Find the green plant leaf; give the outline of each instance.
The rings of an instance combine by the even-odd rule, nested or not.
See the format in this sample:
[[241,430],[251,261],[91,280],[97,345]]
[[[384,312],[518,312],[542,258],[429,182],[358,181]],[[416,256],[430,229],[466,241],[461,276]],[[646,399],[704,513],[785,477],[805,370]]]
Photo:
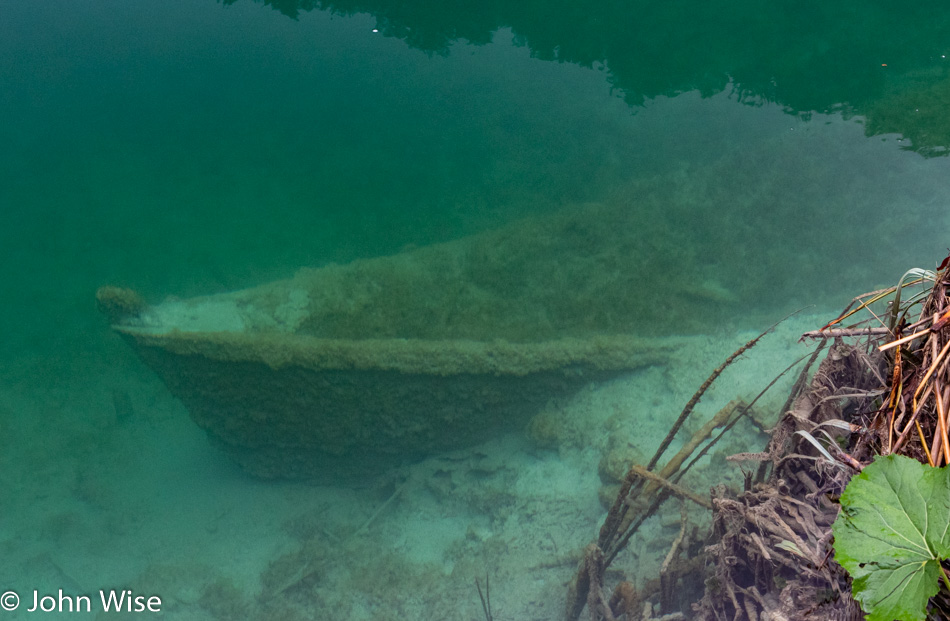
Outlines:
[[850,481],[840,500],[842,509],[833,526],[836,559],[853,577],[853,594],[868,614],[867,621],[921,621],[925,619],[928,600],[938,592],[940,571],[939,562],[950,555],[950,468],[937,469],[903,456],[891,455],[878,458]]

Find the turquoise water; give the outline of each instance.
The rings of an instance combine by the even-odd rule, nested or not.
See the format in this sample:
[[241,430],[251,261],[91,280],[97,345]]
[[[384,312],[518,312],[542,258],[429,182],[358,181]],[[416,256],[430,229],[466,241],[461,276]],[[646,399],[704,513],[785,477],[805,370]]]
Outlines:
[[[328,11],[301,11],[295,21],[261,4],[192,2],[172,10],[149,4],[77,7],[51,3],[3,6],[3,187],[5,263],[12,268],[12,322],[55,308],[81,312],[82,293],[106,282],[134,286],[152,299],[230,289],[287,275],[300,266],[392,253],[404,247],[451,239],[522,217],[588,201],[623,203],[669,223],[669,245],[697,248],[697,258],[669,265],[674,270],[704,269],[738,289],[750,262],[760,267],[746,306],[777,296],[817,297],[842,285],[860,289],[873,280],[893,280],[905,266],[934,263],[945,242],[921,231],[944,217],[943,163],[906,151],[911,140],[888,133],[870,137],[866,114],[875,112],[890,132],[918,133],[919,101],[912,112],[899,97],[918,98],[938,108],[946,70],[939,20],[901,12],[798,7],[773,16],[672,3],[661,11],[607,6],[557,11],[481,7],[476,11],[330,5]],[[684,182],[694,183],[694,197],[670,197],[662,193]],[[644,191],[669,207],[637,205]],[[854,279],[836,280],[835,274],[858,269]],[[925,133],[939,142],[939,127]]]
[[[288,549],[287,532],[325,533],[318,519],[286,526],[298,506],[317,516],[355,511],[361,524],[393,490],[382,484],[376,497],[261,486],[247,480],[210,446],[159,382],[110,331],[95,309],[94,292],[104,283],[132,287],[150,301],[228,291],[292,275],[299,268],[392,254],[595,203],[635,213],[649,227],[623,233],[651,251],[642,295],[676,307],[681,325],[644,325],[644,334],[731,335],[761,326],[806,303],[831,313],[861,292],[894,283],[909,267],[932,267],[946,255],[950,190],[950,125],[942,112],[950,101],[950,15],[937,2],[892,9],[884,3],[724,4],[680,1],[661,3],[335,3],[186,0],[182,2],[0,2],[0,257],[4,269],[0,313],[0,432],[3,440],[0,552],[12,561],[2,579],[21,588],[88,590],[106,583],[178,593],[167,615],[176,618],[291,618],[271,601],[238,595]],[[414,581],[365,591],[358,606],[338,593],[348,619],[365,618],[402,590],[444,581],[448,591],[403,612],[462,610],[457,618],[478,618],[467,570],[412,573],[397,554],[389,571],[415,576]],[[484,541],[493,558],[507,558],[498,541],[483,533],[516,516],[474,512],[471,525],[444,533],[445,546]],[[226,499],[194,507],[196,518],[164,515],[169,503],[208,496],[208,489],[223,489]],[[227,563],[230,547],[257,550],[226,578],[200,581]],[[220,556],[200,559],[170,542],[206,540]],[[592,507],[575,526],[580,546],[600,516]],[[672,296],[664,283],[694,280],[696,297]],[[128,554],[106,552],[110,534],[136,543]],[[506,619],[525,613],[511,594]],[[265,499],[279,516],[257,514]],[[368,548],[393,546],[383,533]],[[204,586],[189,594],[175,579]],[[300,614],[321,614],[295,599]],[[222,601],[242,601],[238,611],[223,608]],[[327,571],[326,590],[341,588]],[[472,506],[502,502],[478,497]]]

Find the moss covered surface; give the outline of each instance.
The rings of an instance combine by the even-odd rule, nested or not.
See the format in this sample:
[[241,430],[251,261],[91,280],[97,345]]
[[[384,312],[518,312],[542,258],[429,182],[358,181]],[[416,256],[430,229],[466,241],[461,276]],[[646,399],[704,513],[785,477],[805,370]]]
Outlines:
[[[548,400],[567,396],[591,381],[607,379],[640,367],[666,362],[676,346],[676,339],[651,339],[631,335],[644,316],[659,322],[663,307],[643,289],[646,279],[668,278],[647,251],[622,232],[634,226],[635,214],[608,214],[602,206],[586,206],[546,220],[527,220],[493,232],[392,256],[300,271],[294,278],[220,296],[171,302],[176,310],[144,320],[149,311],[116,327],[186,406],[195,420],[247,470],[262,477],[359,476],[429,454],[474,444],[526,423]],[[208,330],[220,315],[222,331]],[[187,318],[175,327],[173,317]]]
[[664,362],[677,344],[675,339],[646,339],[630,336],[603,336],[586,339],[570,338],[534,343],[512,343],[501,340],[486,342],[459,340],[434,341],[415,339],[325,339],[276,333],[200,333],[176,332],[156,335],[120,329],[130,337],[138,350],[145,348],[183,357],[200,357],[222,365],[249,362],[259,363],[273,371],[294,367],[315,371],[384,371],[435,376],[473,374],[523,376],[551,370],[578,375],[590,372],[628,370]]
[[[163,303],[115,326],[185,404],[194,419],[248,471],[266,477],[360,476],[433,453],[471,445],[522,425],[551,399],[567,397],[589,382],[608,379],[637,368],[666,363],[680,340],[649,335],[689,332],[727,318],[745,302],[740,297],[756,283],[722,283],[702,264],[703,234],[716,224],[715,215],[683,219],[705,195],[703,179],[684,178],[682,187],[668,188],[669,203],[643,202],[643,208],[630,208],[636,196],[611,206],[595,204],[571,207],[546,218],[531,218],[464,239],[342,265],[301,269],[294,277],[231,293]],[[776,280],[763,266],[762,278]],[[749,229],[736,226],[738,236]]]
[[694,263],[689,244],[669,218],[658,218],[653,211],[624,206],[582,205],[545,218],[528,218],[502,228],[451,242],[421,248],[395,255],[300,270],[293,278],[230,294],[250,333],[282,333],[330,339],[408,339],[530,343],[567,338],[587,338],[608,335],[690,332],[718,317],[726,317],[738,302],[726,287],[687,268]]
[[521,426],[550,399],[568,396],[589,382],[615,377],[629,368],[661,360],[661,351],[647,352],[638,359],[628,355],[616,369],[595,360],[587,365],[580,359],[558,368],[519,373],[493,372],[485,369],[447,374],[361,368],[325,369],[287,359],[277,366],[249,358],[240,361],[231,349],[229,359],[142,343],[137,344],[138,353],[188,409],[194,420],[248,472],[265,478],[282,477],[332,480],[360,478],[438,452],[472,445]]

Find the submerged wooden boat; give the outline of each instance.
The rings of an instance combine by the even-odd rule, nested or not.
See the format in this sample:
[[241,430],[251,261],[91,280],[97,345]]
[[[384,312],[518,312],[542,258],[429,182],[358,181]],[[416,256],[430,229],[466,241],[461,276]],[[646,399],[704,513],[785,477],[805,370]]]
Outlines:
[[468,446],[521,426],[551,399],[568,396],[589,382],[607,379],[643,366],[663,363],[676,341],[634,337],[632,328],[655,303],[623,288],[635,285],[637,255],[625,250],[577,243],[578,228],[589,230],[592,216],[582,211],[557,218],[529,221],[501,230],[386,257],[299,271],[293,278],[230,293],[146,305],[130,290],[105,287],[98,292],[99,308],[186,407],[195,421],[247,471],[261,477],[321,478],[360,477],[437,452]]

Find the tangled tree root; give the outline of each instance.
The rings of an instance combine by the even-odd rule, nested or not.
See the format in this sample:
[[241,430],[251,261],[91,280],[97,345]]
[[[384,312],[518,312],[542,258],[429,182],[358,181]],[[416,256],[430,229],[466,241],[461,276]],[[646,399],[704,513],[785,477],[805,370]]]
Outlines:
[[[685,471],[708,450],[714,428],[723,427],[713,443],[753,406],[735,401],[717,415],[661,469],[653,470],[659,457],[701,396],[724,368],[765,334],[747,344],[720,366],[693,397],[648,467],[632,466],[595,542],[588,547],[568,596],[567,621],[577,621],[586,606],[592,621],[641,621],[652,618],[652,607],[621,605],[620,591],[634,588],[621,581],[610,598],[603,578],[607,567],[635,531],[670,495],[712,508],[713,520],[702,555],[680,557],[699,538],[684,525],[663,565],[659,580],[649,581],[638,595],[638,602],[658,601],[661,612],[702,621],[783,621],[788,620],[857,621],[865,615],[852,597],[849,575],[834,559],[831,527],[839,512],[837,501],[852,476],[879,454],[900,453],[939,468],[950,461],[950,256],[935,271],[911,269],[895,287],[858,296],[835,321],[802,337],[821,340],[791,391],[764,452],[732,455],[730,461],[759,463],[746,477],[743,491],[735,493],[722,486],[712,489],[709,502],[677,484]],[[674,610],[677,580],[685,582],[691,574],[705,581],[703,596],[688,610]],[[942,589],[931,601],[929,620],[950,618],[950,594]],[[871,318],[845,327],[844,322],[866,308]],[[823,351],[825,356],[809,381],[809,372]],[[889,298],[889,305],[875,312],[870,306]]]

